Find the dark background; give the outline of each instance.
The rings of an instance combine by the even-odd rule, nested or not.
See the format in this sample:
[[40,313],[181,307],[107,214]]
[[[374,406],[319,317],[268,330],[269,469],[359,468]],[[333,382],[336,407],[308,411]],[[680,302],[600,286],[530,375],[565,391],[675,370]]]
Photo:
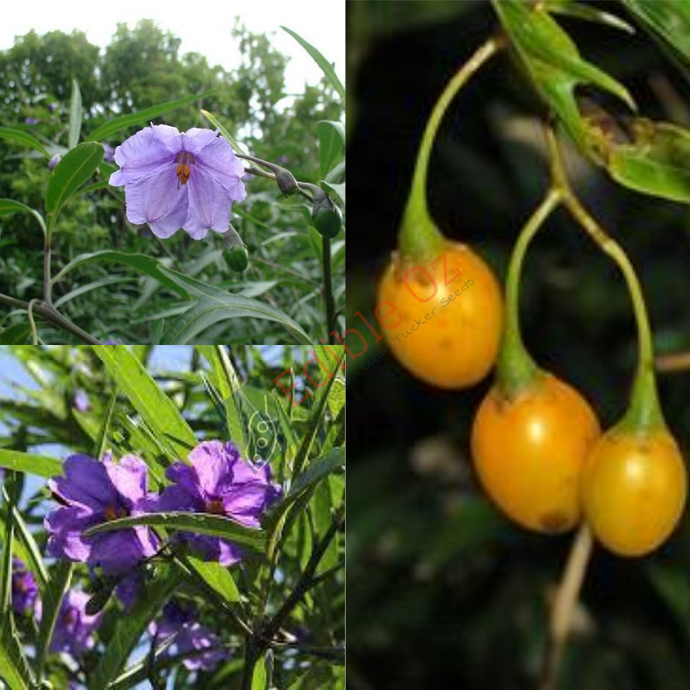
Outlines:
[[[467,437],[475,408],[489,387],[489,380],[468,391],[444,393],[413,379],[387,354],[349,383],[348,684],[353,690],[420,688],[507,689],[536,688],[546,630],[548,596],[559,575],[572,538],[534,536],[511,525],[485,501],[472,474]],[[497,24],[491,6],[486,2],[348,2],[348,121],[352,235],[347,259],[348,323],[365,333],[353,314],[359,310],[372,322],[376,283],[393,248],[423,128],[434,102],[451,76]],[[503,278],[516,234],[547,188],[546,164],[541,153],[540,106],[514,64],[504,53],[470,82],[450,109],[436,143],[429,186],[431,214],[448,237],[472,243]],[[652,557],[623,561],[597,549],[587,578],[563,672],[561,688],[667,690],[690,686],[690,530],[687,517],[673,539]],[[635,329],[630,301],[618,271],[565,215],[558,211],[535,241],[525,264],[521,302],[522,326],[526,342],[537,361],[580,389],[593,402],[604,425],[614,423],[624,410],[635,361]],[[690,230],[688,208],[619,188],[583,160],[573,161],[573,178],[588,207],[628,251],[643,283],[658,353],[690,349]],[[632,92],[643,115],[689,124],[690,94],[682,76],[641,30],[634,36],[572,20],[558,20],[576,41],[584,56],[622,81]],[[684,450],[690,440],[690,378],[686,372],[659,376],[666,419]],[[607,9],[625,16],[624,6],[608,1]],[[377,353],[377,345],[370,342],[365,361]]]

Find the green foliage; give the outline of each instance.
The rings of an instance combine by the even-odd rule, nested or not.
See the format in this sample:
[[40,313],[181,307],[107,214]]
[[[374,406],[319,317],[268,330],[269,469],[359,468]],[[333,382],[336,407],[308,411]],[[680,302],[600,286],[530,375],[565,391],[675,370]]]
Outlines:
[[[284,89],[285,56],[274,49],[269,36],[251,34],[238,21],[231,34],[241,49],[241,61],[233,71],[210,65],[200,54],[179,54],[179,40],[147,20],[131,28],[122,23],[103,55],[80,33],[27,34],[0,56],[0,140],[8,146],[0,148],[0,196],[15,204],[15,210],[48,208],[52,242],[52,295],[64,316],[95,337],[123,342],[170,342],[184,323],[187,341],[283,342],[286,323],[295,337],[327,335],[320,246],[315,246],[308,227],[309,202],[299,197],[285,201],[269,179],[247,178],[248,199],[234,208],[233,223],[248,248],[248,268],[240,274],[229,270],[221,254],[222,238],[214,233],[198,243],[181,233],[161,243],[146,227],[135,228],[126,221],[123,190],[108,186],[114,165],[84,166],[84,177],[71,179],[72,148],[81,140],[116,145],[142,125],[162,118],[182,131],[192,127],[218,126],[231,143],[241,139],[242,148],[289,168],[299,180],[316,183],[323,178],[324,155],[333,165],[326,184],[344,185],[344,150],[319,136],[320,121],[338,123],[345,113],[336,90],[327,80],[287,99]],[[43,294],[43,236],[30,217],[17,214],[0,220],[0,293],[26,302]],[[246,318],[212,319],[186,288],[162,269],[168,269],[202,283],[233,303],[252,298],[259,308],[243,312]],[[25,313],[5,311],[0,326],[0,340],[30,342]],[[344,240],[340,234],[332,247],[336,299],[344,301]],[[71,336],[39,320],[39,335],[44,342],[63,342]],[[64,157],[51,175],[44,160],[56,154]],[[58,218],[58,204],[70,204]],[[37,118],[38,125],[25,124],[25,118]]]
[[[0,465],[16,471],[5,474],[0,517],[0,550],[6,570],[11,555],[22,558],[40,581],[43,610],[40,626],[27,615],[4,612],[0,632],[0,674],[10,689],[36,687],[36,675],[56,687],[65,687],[69,678],[88,688],[129,688],[145,681],[161,687],[172,679],[181,686],[216,690],[241,686],[247,631],[256,630],[257,664],[246,672],[269,688],[314,687],[344,688],[340,671],[344,638],[344,533],[332,527],[343,509],[343,400],[326,369],[335,373],[337,362],[323,347],[317,352],[324,366],[314,364],[309,346],[264,348],[254,346],[181,348],[106,346],[72,348],[68,346],[32,347],[17,346],[0,351],[16,376],[18,362],[32,382],[0,400]],[[266,542],[276,534],[267,515],[262,529],[250,529],[219,515],[178,513],[106,522],[92,533],[142,521],[152,523],[162,540],[179,530],[221,535],[243,545],[244,560],[229,568],[202,559],[179,544],[170,545],[138,569],[142,589],[132,609],[124,610],[113,590],[118,583],[83,565],[45,558],[44,514],[58,505],[46,492],[45,477],[60,474],[61,462],[42,459],[39,447],[59,445],[59,454],[112,452],[116,459],[135,452],[150,466],[149,488],[155,490],[168,481],[157,471],[172,459],[186,461],[190,448],[201,440],[223,437],[216,404],[251,381],[279,398],[287,420],[307,441],[293,446],[282,460],[271,465],[272,477],[286,492],[276,506],[296,513],[296,519],[284,525],[269,553]],[[190,671],[181,663],[194,652],[170,653],[160,639],[154,651],[148,628],[171,598],[198,608],[198,621],[219,636],[222,647],[233,652],[212,671]],[[50,640],[63,595],[70,587],[89,592],[103,610],[94,648],[75,660],[50,652]],[[306,590],[293,599],[275,635],[285,642],[264,646],[261,631],[304,582],[306,561],[329,530],[334,536]],[[315,393],[296,409],[273,381],[291,366],[304,383],[308,372]],[[8,499],[8,493],[23,482],[25,496],[15,508]],[[77,390],[88,396],[88,409],[80,411],[72,404]],[[326,686],[308,685],[306,679],[322,679]],[[26,471],[42,477],[38,480],[25,478]],[[334,426],[342,432],[336,437],[329,433]]]

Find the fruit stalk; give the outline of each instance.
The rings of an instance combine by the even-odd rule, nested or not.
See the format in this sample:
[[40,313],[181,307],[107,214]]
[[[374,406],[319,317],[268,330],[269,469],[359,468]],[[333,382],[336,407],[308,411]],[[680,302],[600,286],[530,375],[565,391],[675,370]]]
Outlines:
[[434,107],[426,126],[418,154],[410,193],[403,217],[399,240],[399,248],[404,260],[415,260],[428,257],[435,258],[435,253],[443,241],[442,235],[431,221],[427,201],[426,188],[429,164],[432,150],[442,120],[450,104],[460,90],[477,71],[494,55],[499,51],[503,44],[500,38],[491,38],[480,46],[447,85]]
[[560,203],[560,193],[551,188],[520,232],[511,257],[506,284],[506,312],[504,332],[497,367],[497,381],[506,398],[512,398],[533,380],[539,370],[525,348],[521,336],[519,321],[519,309],[520,277],[526,251],[531,241],[551,213]]
[[655,374],[651,330],[641,287],[633,266],[620,244],[610,236],[584,207],[572,190],[566,176],[564,164],[554,131],[551,127],[547,127],[546,134],[552,168],[553,185],[560,193],[564,204],[574,219],[597,244],[619,267],[624,277],[632,301],[637,328],[638,342],[638,362],[629,407],[619,427],[637,432],[648,431],[666,428],[658,397]]
[[587,524],[583,524],[573,540],[566,564],[561,577],[551,610],[548,646],[546,651],[539,690],[556,690],[560,667],[568,637],[571,631],[573,618],[575,612],[587,569],[593,550],[593,541],[592,534]]

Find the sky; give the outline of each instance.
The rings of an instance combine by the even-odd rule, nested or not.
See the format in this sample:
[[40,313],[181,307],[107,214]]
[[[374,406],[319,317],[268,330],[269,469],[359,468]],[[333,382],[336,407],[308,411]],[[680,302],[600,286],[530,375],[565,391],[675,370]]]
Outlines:
[[133,27],[139,19],[152,19],[162,28],[182,39],[181,52],[198,52],[206,56],[211,65],[219,64],[229,70],[239,65],[239,52],[233,44],[230,33],[236,16],[253,32],[276,32],[273,45],[291,58],[286,73],[286,89],[288,93],[302,93],[305,82],[315,84],[323,73],[295,40],[279,28],[286,25],[316,47],[331,61],[336,63],[336,71],[344,83],[345,77],[345,3],[340,0],[291,0],[285,3],[274,0],[258,0],[205,3],[194,0],[185,2],[152,0],[116,0],[109,2],[95,2],[91,0],[34,0],[30,2],[13,2],[4,9],[0,23],[0,50],[11,48],[15,36],[27,34],[32,29],[41,35],[55,29],[70,33],[75,28],[85,32],[90,42],[103,48],[109,43],[118,23],[124,22]]

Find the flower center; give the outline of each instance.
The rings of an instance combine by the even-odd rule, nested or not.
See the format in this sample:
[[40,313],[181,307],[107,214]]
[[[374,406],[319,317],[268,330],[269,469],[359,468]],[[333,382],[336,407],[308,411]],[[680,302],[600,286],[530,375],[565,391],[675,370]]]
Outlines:
[[225,515],[223,501],[218,499],[206,501],[206,512],[208,513],[220,515]]
[[118,509],[115,505],[110,504],[105,508],[104,514],[106,521],[116,520],[116,519],[128,516],[128,511],[124,508]]
[[177,154],[175,161],[177,165],[176,173],[178,178],[178,190],[181,185],[186,185],[191,174],[190,165],[195,164],[195,157],[191,153],[182,151]]

